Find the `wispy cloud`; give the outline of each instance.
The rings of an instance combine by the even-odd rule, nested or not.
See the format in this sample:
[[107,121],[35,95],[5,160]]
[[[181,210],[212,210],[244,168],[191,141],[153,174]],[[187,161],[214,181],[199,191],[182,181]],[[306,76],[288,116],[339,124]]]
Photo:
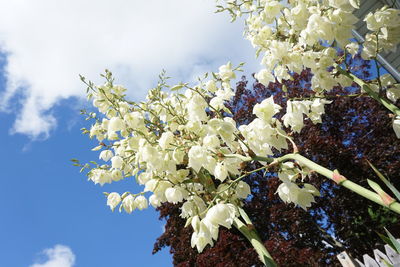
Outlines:
[[42,263],[35,263],[29,266],[32,267],[70,267],[74,266],[75,262],[75,256],[71,249],[69,247],[62,245],[57,245],[53,248],[46,249],[42,251],[42,254],[44,254],[46,258]]
[[72,97],[82,97],[84,88],[78,78],[78,74],[83,74],[87,77],[95,80],[104,69],[108,68],[114,72],[120,82],[129,85],[131,96],[137,98],[143,97],[145,91],[155,84],[155,79],[162,68],[168,69],[168,75],[183,79],[187,79],[204,70],[214,70],[229,59],[239,62],[253,57],[253,51],[248,42],[242,39],[242,26],[230,24],[226,14],[214,14],[214,0],[153,0],[141,1],[109,0],[65,1],[41,0],[0,1],[0,51],[6,55],[5,75],[7,84],[5,89],[0,94],[0,110],[5,111],[16,110],[16,118],[12,132],[26,134],[34,138],[42,137],[46,138],[58,122],[51,110],[60,100]]

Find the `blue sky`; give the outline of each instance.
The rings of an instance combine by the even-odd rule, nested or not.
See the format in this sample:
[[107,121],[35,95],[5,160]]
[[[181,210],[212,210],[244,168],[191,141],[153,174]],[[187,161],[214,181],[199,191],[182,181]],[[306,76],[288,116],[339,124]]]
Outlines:
[[105,204],[105,200],[102,191],[124,190],[134,188],[133,179],[105,187],[95,186],[68,161],[74,157],[86,160],[96,157],[96,153],[88,150],[95,143],[78,133],[79,129],[85,122],[79,121],[71,128],[65,127],[78,116],[78,110],[71,110],[69,105],[61,104],[54,111],[58,119],[59,126],[47,140],[32,142],[27,137],[19,135],[10,136],[8,130],[12,125],[14,117],[12,114],[0,114],[2,126],[0,132],[3,147],[0,159],[3,164],[0,186],[1,190],[0,201],[4,204],[0,224],[0,266],[29,266],[41,259],[47,259],[39,253],[44,249],[53,247],[57,244],[62,244],[71,248],[76,257],[76,266],[171,266],[171,257],[166,249],[152,257],[151,253],[154,241],[162,232],[163,223],[157,219],[157,214],[153,209],[137,212],[131,215],[112,213]]
[[90,126],[79,114],[79,110],[87,105],[84,96],[84,88],[77,75],[82,74],[96,82],[100,81],[98,74],[107,68],[113,71],[118,81],[128,87],[129,97],[136,100],[143,99],[147,90],[156,84],[158,74],[163,68],[176,80],[190,81],[205,71],[216,71],[218,67],[231,59],[235,65],[243,61],[250,61],[246,68],[257,72],[258,65],[254,59],[252,46],[242,38],[242,27],[238,24],[230,24],[227,15],[213,13],[215,1],[201,0],[169,0],[167,6],[165,0],[133,1],[116,0],[111,7],[107,0],[69,1],[38,0],[34,1],[24,0],[0,1],[0,137],[2,141],[0,187],[0,200],[3,206],[0,222],[0,266],[14,267],[129,266],[172,266],[172,261],[167,248],[153,256],[151,252],[156,238],[162,233],[164,222],[158,221],[158,214],[151,208],[128,215],[109,211],[103,191],[135,191],[134,178],[102,187],[89,182],[69,160],[75,157],[84,162],[98,158],[98,153],[89,150],[97,144],[80,133],[80,128]]

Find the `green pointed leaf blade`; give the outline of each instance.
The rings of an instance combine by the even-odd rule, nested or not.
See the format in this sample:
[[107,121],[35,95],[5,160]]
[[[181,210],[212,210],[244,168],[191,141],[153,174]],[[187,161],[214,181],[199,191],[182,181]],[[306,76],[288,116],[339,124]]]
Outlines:
[[400,193],[388,180],[372,163],[367,160],[367,161],[370,166],[374,171],[377,175],[385,184],[393,193],[396,197],[399,202],[400,200]]

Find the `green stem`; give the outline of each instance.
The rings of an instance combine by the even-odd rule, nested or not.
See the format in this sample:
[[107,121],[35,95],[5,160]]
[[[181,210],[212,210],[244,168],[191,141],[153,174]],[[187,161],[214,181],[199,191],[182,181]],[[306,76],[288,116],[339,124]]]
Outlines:
[[[260,157],[260,156],[254,157],[255,160],[270,162],[272,161],[279,162],[283,162],[289,160],[295,160],[320,174],[332,180],[334,176],[334,172],[324,167],[323,167],[316,163],[299,154],[288,154],[276,159]],[[340,182],[340,185],[345,187],[354,192],[378,204],[388,208],[400,215],[400,203],[396,202],[391,203],[390,205],[386,205],[382,198],[378,194],[359,185],[351,181],[346,179],[346,180]]]
[[360,79],[353,74],[344,70],[339,67],[337,69],[339,73],[344,75],[348,77],[358,84],[366,93],[377,101],[384,106],[389,110],[398,116],[400,116],[400,109],[395,105],[388,100],[382,97],[377,93],[370,88],[362,79]]
[[244,224],[239,218],[235,218],[233,225],[245,236],[252,245],[258,254],[260,259],[265,266],[272,267],[276,267],[277,265],[272,258],[272,257],[267,250],[263,244],[257,233],[250,223],[250,225],[248,225]]

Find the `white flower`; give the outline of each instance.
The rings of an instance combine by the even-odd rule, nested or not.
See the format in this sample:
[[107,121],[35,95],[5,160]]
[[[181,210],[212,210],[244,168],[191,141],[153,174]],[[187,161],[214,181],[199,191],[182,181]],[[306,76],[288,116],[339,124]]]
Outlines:
[[176,204],[180,202],[187,196],[187,192],[183,189],[179,187],[170,187],[165,190],[165,194],[167,201],[171,203]]
[[266,69],[263,69],[256,74],[255,73],[255,78],[262,84],[265,86],[268,86],[270,82],[276,81],[275,80],[275,79],[271,72],[272,71],[270,71]]
[[204,202],[200,197],[196,196],[190,196],[191,199],[187,201],[183,204],[181,208],[181,212],[180,216],[183,218],[187,218],[192,217],[196,214],[198,214],[202,212],[206,209],[206,206]]
[[113,156],[113,152],[110,150],[105,150],[101,151],[101,152],[99,156],[99,159],[102,159],[104,161],[109,161]]
[[210,135],[206,135],[203,139],[203,146],[211,150],[216,148],[220,146],[220,141],[217,135],[212,134]]
[[289,100],[288,99],[287,104],[286,114],[282,117],[284,125],[287,127],[291,127],[293,131],[298,132],[300,132],[304,125],[303,118],[303,114],[308,114],[309,110],[309,105],[312,103],[309,101],[293,101]]
[[182,163],[183,160],[185,155],[184,151],[181,150],[177,148],[175,148],[172,154],[172,157],[176,164],[178,164]]
[[225,82],[235,78],[236,77],[234,72],[232,70],[232,66],[231,62],[229,62],[225,65],[223,65],[219,67],[219,72],[218,74],[221,79]]
[[143,117],[141,113],[139,112],[130,112],[132,113],[127,113],[124,117],[124,121],[127,123],[128,127],[133,129],[142,128],[144,125]]
[[299,206],[305,210],[310,207],[312,202],[314,202],[314,196],[320,196],[319,191],[313,186],[309,184],[305,184],[303,188],[301,188],[296,184],[287,180],[278,186],[277,192],[280,197],[284,202],[289,203],[293,203]]
[[205,101],[200,95],[196,93],[197,94],[193,95],[187,104],[186,107],[188,114],[189,118],[189,121],[193,122],[202,121],[206,121],[208,120],[207,115],[205,111],[206,106],[207,108],[207,104]]
[[173,133],[169,131],[167,131],[162,134],[159,140],[159,144],[162,149],[166,149],[170,147],[170,145],[173,141],[174,137]]
[[147,183],[152,177],[151,173],[145,172],[141,172],[138,176],[137,174],[137,179],[139,183],[139,184],[143,185]]
[[111,183],[112,179],[112,176],[110,172],[106,170],[100,169],[92,169],[89,173],[89,177],[95,184],[99,183],[101,186],[105,184],[106,183]]
[[214,80],[210,80],[206,83],[205,87],[207,88],[204,88],[208,91],[213,93],[217,91],[218,89],[216,85]]
[[108,131],[110,132],[114,132],[118,131],[126,129],[125,128],[125,124],[123,120],[121,118],[117,117],[114,117],[110,119],[108,126]]
[[254,114],[259,118],[263,120],[268,123],[271,122],[273,116],[277,113],[278,113],[281,108],[279,105],[274,103],[273,96],[272,96],[255,105],[253,109],[253,114]]
[[349,53],[353,55],[353,57],[358,53],[359,49],[359,44],[354,42],[350,42],[352,43],[346,45],[346,49]]
[[111,158],[112,166],[112,168],[119,169],[121,168],[123,163],[123,159],[119,156],[115,156]]
[[114,210],[119,203],[121,202],[121,198],[119,194],[115,192],[111,193],[110,193],[107,198],[107,204],[111,209],[113,212]]
[[149,199],[150,204],[155,208],[159,207],[161,204],[161,200],[157,197],[158,196],[154,194],[150,196]]
[[220,225],[230,229],[233,222],[233,221],[237,215],[237,213],[235,205],[231,204],[225,204],[219,203],[208,210],[206,217],[206,219],[210,222],[215,225]]
[[195,206],[194,202],[190,201],[186,201],[182,206],[181,208],[181,212],[180,217],[184,218],[188,218],[193,216],[195,213]]
[[272,23],[275,18],[279,13],[281,10],[283,6],[283,5],[278,2],[280,1],[267,1],[264,8],[264,12],[266,19],[266,23],[268,23],[268,24]]
[[250,187],[247,183],[243,181],[239,181],[238,185],[236,187],[236,196],[239,198],[246,199],[251,192]]
[[120,170],[116,169],[114,169],[111,173],[111,177],[113,181],[118,181],[122,179],[123,177],[122,172]]
[[125,197],[122,202],[122,205],[125,211],[130,214],[130,212],[131,214],[136,207],[135,202],[135,201],[134,197],[131,195],[129,195]]
[[386,94],[388,99],[392,101],[392,102],[396,102],[400,97],[400,85],[398,85],[393,88],[391,88],[387,89]]
[[200,146],[194,146],[189,150],[188,154],[189,160],[188,166],[195,170],[197,172],[199,172],[200,168],[208,164],[207,159],[208,153],[206,149]]
[[148,207],[148,203],[147,199],[143,196],[139,195],[141,196],[136,197],[134,201],[136,207],[140,210],[146,209]]
[[208,244],[213,245],[213,238],[215,241],[218,237],[218,227],[209,222],[206,218],[200,221],[199,217],[197,215],[192,218],[192,220],[191,224],[194,230],[191,240],[191,246],[193,247],[197,246],[196,247],[199,253],[201,253],[206,245]]
[[214,174],[215,178],[221,181],[222,182],[227,178],[228,174],[228,172],[226,166],[222,162],[218,162],[216,166],[215,167]]

